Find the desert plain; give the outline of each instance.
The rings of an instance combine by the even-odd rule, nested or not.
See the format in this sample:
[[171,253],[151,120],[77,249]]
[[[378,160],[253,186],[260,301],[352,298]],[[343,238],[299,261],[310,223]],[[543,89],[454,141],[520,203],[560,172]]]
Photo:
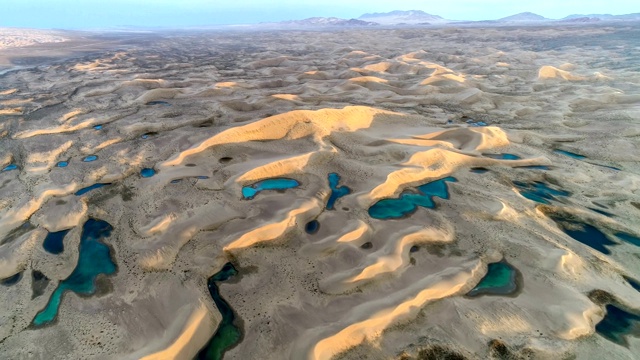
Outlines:
[[[0,359],[194,359],[226,321],[210,292],[213,286],[233,312],[232,325],[240,335],[221,351],[225,359],[598,359],[637,359],[640,355],[640,290],[640,91],[640,24],[346,29],[315,31],[191,31],[104,35],[48,34],[56,43],[10,42],[0,53],[0,235]],[[515,289],[506,294],[470,295],[497,262],[514,268]],[[611,305],[631,316],[619,335],[601,327]],[[238,273],[228,279],[208,283],[229,262]],[[424,184],[443,186],[435,196],[420,196]],[[286,189],[259,188],[273,180],[289,181]],[[102,265],[107,269],[89,276],[77,269]],[[104,232],[92,237],[87,224],[101,225]],[[399,200],[418,199],[407,208]],[[61,290],[80,283],[82,290]]]

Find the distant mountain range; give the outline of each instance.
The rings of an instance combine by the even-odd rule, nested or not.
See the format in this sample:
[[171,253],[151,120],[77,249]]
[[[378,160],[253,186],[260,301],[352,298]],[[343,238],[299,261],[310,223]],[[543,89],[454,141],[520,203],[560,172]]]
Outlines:
[[497,20],[499,22],[529,22],[544,21],[551,20],[539,15],[534,13],[528,12],[524,12],[522,13],[521,13],[502,18]]
[[443,19],[441,16],[429,14],[423,11],[417,10],[401,11],[397,10],[386,13],[370,13],[362,15],[358,19],[364,20],[377,23],[383,25],[406,24],[436,23],[448,22],[448,20]]
[[430,14],[420,10],[396,11],[381,13],[367,13],[362,15],[357,19],[344,19],[333,17],[316,17],[300,20],[295,20],[272,23],[262,23],[261,26],[290,28],[291,27],[301,28],[314,27],[358,27],[415,25],[434,25],[457,24],[462,25],[485,24],[507,24],[564,23],[587,23],[603,21],[640,21],[640,13],[620,15],[602,14],[591,14],[587,15],[577,14],[570,15],[562,19],[550,19],[531,12],[524,12],[495,20],[471,21],[448,20],[436,15]]
[[306,26],[337,26],[347,27],[370,26],[375,26],[380,24],[373,22],[365,21],[357,19],[344,19],[333,17],[313,17],[301,20],[297,20],[285,21],[277,23],[283,25]]

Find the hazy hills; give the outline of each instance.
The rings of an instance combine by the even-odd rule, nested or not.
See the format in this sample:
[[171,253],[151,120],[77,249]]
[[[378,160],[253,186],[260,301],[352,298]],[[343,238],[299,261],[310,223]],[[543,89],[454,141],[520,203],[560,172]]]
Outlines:
[[395,10],[390,12],[378,13],[366,13],[355,19],[343,19],[335,17],[315,17],[299,20],[293,20],[274,23],[263,23],[262,26],[283,27],[350,27],[373,26],[419,25],[440,25],[453,24],[462,25],[485,24],[527,24],[546,23],[550,24],[559,23],[584,23],[604,21],[640,21],[640,13],[620,15],[602,14],[573,14],[561,19],[550,19],[535,13],[529,12],[520,13],[494,20],[470,21],[446,19],[438,15],[430,14],[420,10]]

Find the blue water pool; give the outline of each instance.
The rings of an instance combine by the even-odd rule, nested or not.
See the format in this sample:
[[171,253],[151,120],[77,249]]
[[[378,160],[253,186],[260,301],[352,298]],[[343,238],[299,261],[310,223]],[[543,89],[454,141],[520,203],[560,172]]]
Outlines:
[[48,252],[52,254],[61,254],[64,250],[64,243],[63,241],[66,234],[71,230],[69,229],[56,232],[49,232],[45,238],[43,242],[43,248]]
[[521,159],[521,157],[514,154],[504,153],[502,154],[483,154],[483,156],[495,159],[504,160],[517,160]]
[[528,183],[517,181],[512,182],[516,187],[521,195],[526,198],[533,201],[544,204],[550,204],[550,201],[557,200],[556,197],[561,196],[566,197],[572,194],[567,191],[560,189],[555,189],[551,187],[545,183],[536,181],[537,182]]
[[586,159],[586,156],[575,153],[569,151],[557,149],[553,151],[555,152],[555,153],[570,157],[572,158],[581,160]]
[[489,171],[489,169],[482,167],[474,167],[469,170],[473,173],[482,174],[483,174]]
[[148,178],[153,176],[157,173],[156,172],[153,168],[143,168],[140,173],[141,177],[146,178]]
[[92,162],[97,160],[98,158],[98,156],[94,155],[90,155],[86,157],[81,161],[86,162]]
[[626,242],[636,246],[640,246],[640,238],[634,235],[624,232],[618,232],[613,235]]
[[600,209],[594,208],[588,208],[588,209],[605,216],[610,217],[615,217],[615,215],[611,213]]
[[635,290],[640,291],[640,282],[632,278],[625,276],[624,277],[624,278]]
[[312,234],[316,233],[319,229],[320,227],[320,223],[316,220],[312,220],[305,225],[305,230],[308,234]]
[[76,192],[75,193],[76,196],[81,196],[95,189],[96,189],[112,184],[110,183],[97,183],[92,185],[81,189]]
[[1,279],[0,280],[0,284],[4,286],[11,286],[16,284],[21,280],[23,271],[21,271],[7,278]]
[[172,105],[168,102],[164,101],[150,101],[145,104],[147,105],[157,105],[170,106]]
[[68,161],[61,161],[56,164],[57,167],[67,167],[69,163]]
[[60,282],[52,294],[45,308],[38,312],[33,320],[33,325],[40,326],[50,323],[56,318],[63,296],[66,291],[72,291],[78,294],[87,295],[93,294],[96,290],[95,282],[97,276],[101,274],[110,275],[116,272],[116,266],[111,257],[111,252],[109,247],[102,242],[102,239],[109,237],[113,229],[111,225],[104,221],[95,219],[90,219],[84,224],[79,247],[79,255],[77,265],[68,277]]
[[510,295],[514,293],[518,290],[517,275],[517,270],[505,261],[500,262],[492,263],[488,264],[488,268],[487,273],[473,289],[466,294],[468,297],[474,297],[484,295]]
[[628,346],[627,335],[640,336],[640,316],[624,310],[612,304],[608,304],[605,309],[606,311],[606,315],[595,327],[596,332],[608,340],[620,345]]
[[96,130],[101,130],[103,127],[103,125],[95,125],[93,128]]
[[282,190],[294,188],[299,186],[301,184],[297,181],[292,179],[284,178],[276,178],[272,179],[269,179],[258,182],[249,186],[242,187],[242,194],[244,199],[250,200],[254,198],[259,192],[266,190]]
[[3,172],[10,171],[19,169],[17,168],[19,167],[15,164],[10,164],[6,166],[0,171]]
[[236,318],[232,308],[221,296],[218,286],[215,282],[223,282],[239,273],[231,263],[226,263],[220,271],[208,279],[208,288],[213,301],[223,317],[217,329],[213,336],[205,346],[197,355],[197,360],[221,360],[226,350],[234,346],[241,340],[242,336],[240,328],[234,324]]
[[443,199],[449,199],[449,194],[446,182],[457,182],[456,178],[449,176],[417,187],[417,193],[404,191],[398,199],[384,199],[377,202],[369,208],[368,213],[372,218],[385,220],[388,219],[397,219],[412,214],[419,206],[433,209],[436,205],[432,197],[439,197]]
[[550,170],[550,167],[543,165],[531,165],[529,166],[520,166],[515,168],[519,168],[522,169],[539,170]]
[[351,189],[346,186],[337,186],[340,180],[340,176],[336,173],[330,173],[328,176],[329,185],[331,189],[331,194],[326,206],[326,210],[333,210],[335,203],[338,199],[351,193]]
[[569,219],[560,215],[553,214],[548,216],[553,220],[554,220],[561,230],[574,239],[602,253],[607,255],[611,253],[607,246],[614,246],[618,244],[612,241],[602,232],[597,228],[589,224],[578,221],[573,219]]

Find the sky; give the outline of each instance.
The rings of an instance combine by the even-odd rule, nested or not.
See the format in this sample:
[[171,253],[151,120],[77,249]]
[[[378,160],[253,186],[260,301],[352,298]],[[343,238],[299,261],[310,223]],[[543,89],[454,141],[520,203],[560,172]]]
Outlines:
[[420,10],[452,20],[490,20],[528,11],[550,18],[561,18],[571,14],[592,14],[596,13],[621,14],[640,12],[640,0],[519,0],[378,0],[163,0],[3,0],[0,9],[0,27],[16,27],[74,29],[92,29],[125,26],[156,27],[184,27],[223,24],[245,24],[300,19],[317,16],[332,16],[344,18],[356,18],[365,13],[398,10]]

